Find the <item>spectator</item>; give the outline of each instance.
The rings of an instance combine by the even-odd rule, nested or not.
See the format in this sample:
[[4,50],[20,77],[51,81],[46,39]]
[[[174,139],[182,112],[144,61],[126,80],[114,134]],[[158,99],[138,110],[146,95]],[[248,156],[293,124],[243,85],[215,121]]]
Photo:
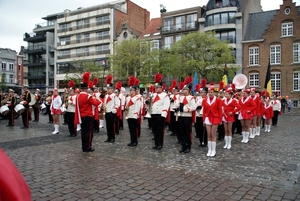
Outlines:
[[286,107],[287,101],[284,96],[281,98],[281,112],[284,113],[285,113],[285,109]]
[[292,103],[293,104],[291,100],[287,101],[288,114],[289,113],[291,112]]

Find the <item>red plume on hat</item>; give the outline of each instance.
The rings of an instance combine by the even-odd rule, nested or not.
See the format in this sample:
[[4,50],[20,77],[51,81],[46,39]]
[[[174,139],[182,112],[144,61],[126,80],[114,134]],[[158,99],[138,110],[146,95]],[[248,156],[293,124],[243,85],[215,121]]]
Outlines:
[[206,87],[207,81],[205,78],[202,78],[200,85],[202,89],[203,88]]
[[128,85],[129,86],[134,86],[135,80],[136,78],[133,76],[129,76]]
[[93,88],[93,82],[91,81],[89,81],[88,86],[90,89]]
[[156,73],[154,77],[154,81],[157,83],[161,82],[163,78],[162,74],[158,73]]
[[166,84],[163,84],[162,86],[162,90],[163,92],[166,88]]
[[180,82],[179,85],[179,89],[182,90],[184,86],[184,82]]
[[235,90],[235,84],[232,83],[231,86],[233,93]]
[[176,87],[177,83],[178,82],[174,79],[172,82],[172,88]]
[[95,87],[98,83],[98,78],[94,78],[93,81],[93,85],[95,85]]
[[134,84],[135,86],[139,86],[140,82],[140,80],[136,78]]
[[112,84],[112,77],[113,79],[112,75],[107,75],[106,78],[106,84]]
[[172,93],[173,89],[173,86],[170,86],[169,88],[169,92]]
[[82,82],[88,84],[88,83],[90,79],[90,72],[85,72],[82,77]]
[[198,92],[200,91],[201,85],[200,84],[196,84],[195,87],[195,91]]
[[224,84],[224,82],[220,81],[219,84],[219,91],[223,90]]
[[75,86],[75,82],[72,80],[71,79],[68,83],[68,88],[73,88]]
[[153,93],[155,92],[155,86],[153,85],[151,85],[149,89],[150,92]]
[[187,76],[184,81],[184,84],[187,85],[191,83],[192,81],[192,77],[191,76]]
[[122,82],[120,81],[118,81],[115,86],[115,87],[117,90],[121,90],[122,84]]

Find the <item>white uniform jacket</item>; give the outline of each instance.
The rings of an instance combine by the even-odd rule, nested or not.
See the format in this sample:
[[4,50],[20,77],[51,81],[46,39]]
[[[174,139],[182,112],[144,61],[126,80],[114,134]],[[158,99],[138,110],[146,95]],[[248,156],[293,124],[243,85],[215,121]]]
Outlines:
[[196,110],[196,106],[195,99],[193,96],[189,95],[185,96],[184,95],[179,97],[179,100],[176,101],[174,105],[175,108],[179,108],[180,107],[180,103],[184,104],[183,105],[183,112],[179,112],[179,116],[186,117],[192,117],[192,112]]
[[110,93],[112,94],[106,94],[104,99],[104,103],[106,107],[106,113],[110,113],[111,112],[115,114],[117,113],[117,110],[120,106],[120,100],[118,96],[114,93]]
[[164,93],[166,92],[163,92],[159,93],[153,93],[152,97],[151,110],[151,114],[161,114],[161,116],[166,118],[167,115],[170,107],[170,100],[168,94]]
[[136,96],[128,96],[126,99],[126,106],[124,106],[128,109],[127,116],[128,119],[138,119],[139,117],[141,105],[141,101],[139,100],[138,96],[134,95]]

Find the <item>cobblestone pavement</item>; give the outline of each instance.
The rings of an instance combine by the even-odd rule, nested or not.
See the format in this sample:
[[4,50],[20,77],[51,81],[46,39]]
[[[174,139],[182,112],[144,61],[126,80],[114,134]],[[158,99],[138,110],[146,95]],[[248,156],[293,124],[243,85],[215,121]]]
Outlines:
[[68,133],[67,126],[60,126],[60,134],[52,136],[53,125],[47,123],[47,116],[41,116],[41,121],[37,123],[30,122],[30,129],[23,130],[19,128],[21,124],[21,118],[17,119],[13,128],[6,128],[7,120],[0,120],[0,146],[11,158],[24,176],[31,190],[33,200],[211,200],[300,200],[300,137],[299,132],[300,110],[293,110],[293,113],[280,115],[277,127],[271,127],[271,133],[261,132],[261,135],[250,140],[249,144],[242,144],[240,135],[234,135],[231,150],[223,150],[224,141],[217,141],[217,156],[213,158],[206,157],[207,148],[198,147],[198,139],[194,138],[191,154],[179,154],[180,147],[176,142],[176,137],[173,137],[166,131],[164,148],[160,151],[152,150],[153,143],[151,134],[147,127],[147,120],[142,123],[142,133],[137,147],[128,147],[129,137],[127,126],[117,135],[115,144],[103,143],[106,138],[105,129],[94,135],[93,146],[97,151],[91,153],[81,153],[81,146],[80,135],[74,138],[67,137]]

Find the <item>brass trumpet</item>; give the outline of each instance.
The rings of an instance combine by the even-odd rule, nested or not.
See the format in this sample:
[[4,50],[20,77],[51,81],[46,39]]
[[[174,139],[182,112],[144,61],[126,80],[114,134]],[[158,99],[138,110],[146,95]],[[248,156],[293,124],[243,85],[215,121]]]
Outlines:
[[106,113],[106,105],[107,104],[103,103],[102,110],[103,111],[103,115],[107,114]]
[[125,119],[128,119],[129,106],[127,105],[126,104],[125,111]]

